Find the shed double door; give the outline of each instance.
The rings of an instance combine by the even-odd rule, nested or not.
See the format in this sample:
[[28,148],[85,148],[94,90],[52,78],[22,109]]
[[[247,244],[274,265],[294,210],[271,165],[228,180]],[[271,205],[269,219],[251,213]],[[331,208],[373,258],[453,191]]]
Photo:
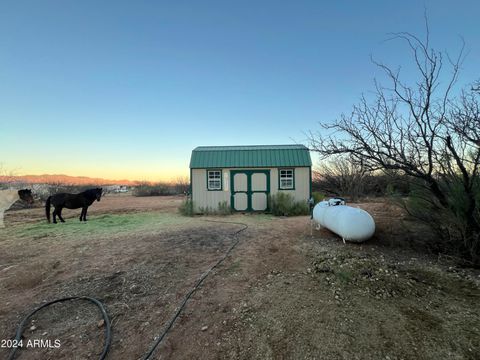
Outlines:
[[231,170],[231,206],[234,211],[264,211],[268,209],[268,195],[270,191],[270,170]]

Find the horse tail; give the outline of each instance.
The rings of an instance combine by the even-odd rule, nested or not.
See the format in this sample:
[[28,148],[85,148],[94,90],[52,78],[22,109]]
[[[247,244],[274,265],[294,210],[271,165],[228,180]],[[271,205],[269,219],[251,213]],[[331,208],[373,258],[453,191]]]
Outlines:
[[45,205],[46,212],[46,216],[49,224],[50,222],[50,214],[51,200],[51,196],[49,196],[46,201],[46,207]]

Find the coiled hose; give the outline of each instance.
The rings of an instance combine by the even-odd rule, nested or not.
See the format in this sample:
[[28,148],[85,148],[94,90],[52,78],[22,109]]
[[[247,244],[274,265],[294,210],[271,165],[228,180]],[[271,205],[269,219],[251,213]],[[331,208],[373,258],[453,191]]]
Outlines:
[[[91,302],[97,306],[100,310],[102,314],[104,322],[105,328],[105,336],[104,347],[101,355],[99,359],[101,360],[105,359],[110,347],[111,343],[111,325],[110,320],[103,304],[98,300],[94,298],[88,297],[84,297],[74,296],[54,300],[46,303],[40,306],[32,311],[23,319],[18,327],[16,332],[15,341],[18,343],[21,339],[24,329],[29,319],[36,313],[42,309],[51,305],[57,303],[75,300],[85,300]],[[14,347],[9,355],[8,360],[13,360],[18,349],[18,347]]]

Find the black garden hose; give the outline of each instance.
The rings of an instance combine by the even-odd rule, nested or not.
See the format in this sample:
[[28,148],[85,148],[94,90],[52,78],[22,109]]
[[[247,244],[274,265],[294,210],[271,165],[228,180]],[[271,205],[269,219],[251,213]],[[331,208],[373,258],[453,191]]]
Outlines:
[[[180,306],[164,330],[155,342],[150,350],[142,360],[150,360],[150,358],[170,330],[181,313],[189,300],[193,294],[213,270],[221,264],[228,256],[231,252],[237,245],[240,240],[237,236],[236,240],[221,258],[201,276],[194,286],[187,294],[182,302]],[[239,234],[247,229],[248,225],[243,223],[211,220],[203,220],[209,222],[240,225],[243,226],[240,230],[238,230],[231,235],[235,237]]]
[[[24,329],[29,319],[36,313],[42,309],[56,303],[64,302],[74,300],[84,300],[89,301],[95,304],[100,310],[102,314],[104,322],[105,328],[105,339],[103,351],[99,359],[101,360],[105,359],[109,350],[111,343],[111,327],[110,320],[103,304],[98,300],[94,298],[88,297],[72,296],[74,297],[67,297],[51,301],[44,304],[29,313],[22,321],[18,327],[16,332],[15,341],[18,343],[21,339]],[[13,360],[18,349],[18,347],[14,347],[9,355],[8,360]]]
[[[29,319],[36,313],[42,309],[56,303],[74,300],[86,300],[91,302],[98,306],[102,314],[105,325],[105,341],[103,351],[99,359],[104,360],[106,357],[111,345],[111,326],[109,317],[102,303],[95,298],[74,296],[54,300],[44,304],[29,313],[22,321],[18,327],[16,332],[15,341],[20,341],[25,327]],[[240,240],[238,236],[234,242],[222,257],[201,276],[195,284],[193,288],[188,292],[178,309],[161,334],[143,359],[145,360],[149,360],[157,348],[168,333],[181,313],[191,297],[212,271],[222,263],[236,246]],[[203,220],[209,222],[228,224],[240,225],[243,227],[231,235],[235,237],[239,234],[247,229],[248,225],[243,223],[212,220]],[[12,348],[12,350],[7,360],[13,360],[18,349],[18,347]]]

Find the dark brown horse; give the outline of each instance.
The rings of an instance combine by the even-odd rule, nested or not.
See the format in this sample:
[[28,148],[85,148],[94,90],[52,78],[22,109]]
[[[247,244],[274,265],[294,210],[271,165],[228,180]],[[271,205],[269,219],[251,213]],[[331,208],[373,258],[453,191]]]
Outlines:
[[73,209],[82,208],[80,217],[80,221],[87,221],[86,217],[88,208],[95,200],[100,201],[102,194],[102,188],[95,188],[84,191],[78,194],[60,193],[51,196],[47,199],[46,204],[46,216],[49,223],[50,221],[50,208],[52,204],[54,206],[53,217],[53,223],[57,223],[56,217],[57,215],[61,222],[65,222],[61,215],[62,209],[64,208]]

